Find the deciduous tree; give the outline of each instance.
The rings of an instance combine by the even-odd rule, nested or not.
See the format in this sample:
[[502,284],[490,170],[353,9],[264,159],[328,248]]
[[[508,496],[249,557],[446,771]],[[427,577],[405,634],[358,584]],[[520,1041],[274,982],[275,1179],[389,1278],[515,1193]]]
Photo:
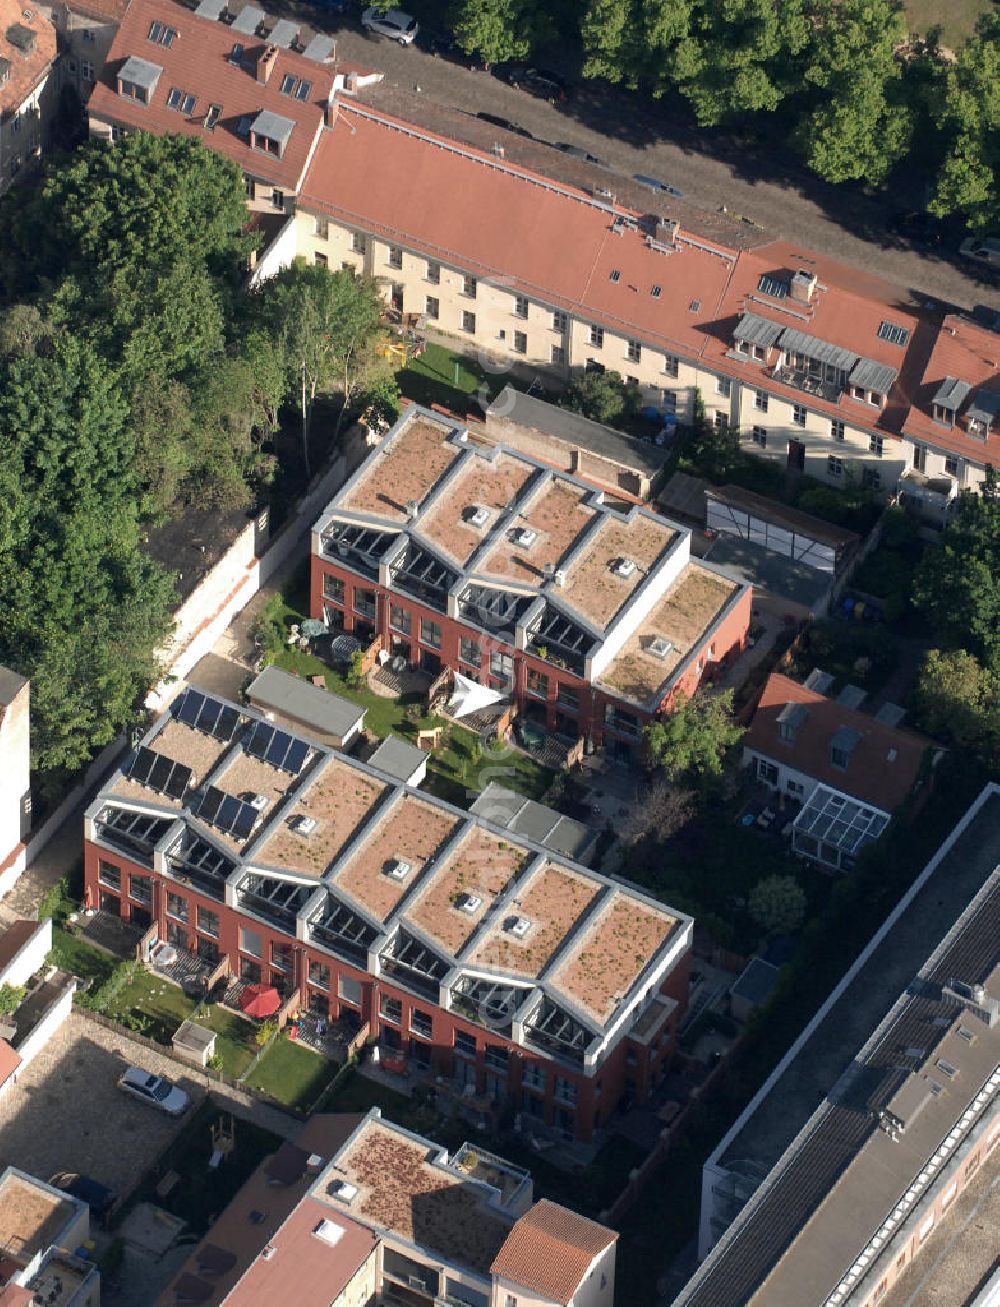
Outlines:
[[733,716],[733,695],[731,690],[716,695],[701,691],[689,699],[680,695],[668,715],[651,723],[647,728],[647,738],[652,761],[663,768],[668,779],[709,777],[721,775],[726,754],[741,739],[744,732]]
[[755,922],[769,934],[786,934],[796,931],[803,923],[807,906],[805,893],[795,878],[789,875],[773,875],[758,882],[751,891],[748,900],[748,911]]

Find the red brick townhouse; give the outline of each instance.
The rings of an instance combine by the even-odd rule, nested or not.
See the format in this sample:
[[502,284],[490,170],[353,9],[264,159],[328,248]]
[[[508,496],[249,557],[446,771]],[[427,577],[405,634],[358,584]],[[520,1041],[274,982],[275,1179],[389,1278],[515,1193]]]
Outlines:
[[605,504],[602,491],[505,446],[478,444],[472,434],[430,411],[410,408],[328,506],[312,532],[312,613],[337,629],[351,630],[367,641],[379,635],[388,651],[434,674],[445,666],[513,697],[523,715],[570,742],[584,736],[626,761],[640,751],[644,724],[668,707],[679,690],[691,695],[718,664],[744,648],[750,619],[751,591],[746,584],[690,558],[690,532],[638,506],[623,513]]
[[505,1103],[566,1135],[587,1140],[626,1095],[641,1100],[662,1073],[687,996],[692,920],[632,890],[490,823],[419,792],[339,752],[283,730],[262,716],[186,690],[105,786],[85,815],[85,876],[87,905],[146,927],[155,923],[159,937],[211,964],[225,956],[234,975],[299,993],[304,1010],[369,1028],[386,1053],[445,1080],[465,1097]]

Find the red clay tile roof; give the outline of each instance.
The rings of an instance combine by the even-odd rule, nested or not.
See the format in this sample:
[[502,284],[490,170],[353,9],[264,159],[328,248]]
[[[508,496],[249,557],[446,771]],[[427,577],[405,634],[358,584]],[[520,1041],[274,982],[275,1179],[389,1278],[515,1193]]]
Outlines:
[[[248,174],[289,190],[297,190],[322,129],[325,109],[334,85],[334,68],[288,50],[279,50],[266,84],[259,84],[255,76],[256,59],[265,52],[266,39],[240,34],[224,23],[200,17],[172,0],[134,0],[113,42],[107,63],[89,101],[88,112],[99,121],[165,134],[174,133],[196,136],[240,165]],[[254,149],[236,130],[242,117],[255,116],[264,109],[296,123],[281,158]],[[148,106],[117,94],[117,74],[128,56],[136,56],[163,68]],[[172,87],[196,96],[195,112],[189,117],[166,106]],[[312,84],[305,102],[279,91],[286,73]],[[151,24],[156,20],[175,29],[179,35],[168,48],[149,39]],[[205,116],[211,103],[222,105],[221,116],[213,132],[204,128]],[[230,63],[229,56],[236,42],[245,46],[244,65]]]
[[[1000,335],[958,316],[947,316],[943,323],[905,421],[904,433],[938,450],[960,455],[978,463],[1000,464],[1000,432],[993,428],[986,441],[969,436],[962,425],[949,429],[934,421],[932,415],[932,400],[942,383],[949,376],[973,386],[973,392],[981,387],[1000,392]],[[967,400],[962,407],[963,412],[969,406]]]
[[97,18],[120,24],[129,8],[130,0],[64,0],[62,9],[81,16]]
[[34,1291],[12,1283],[0,1287],[0,1307],[30,1307],[34,1300]]
[[0,1038],[0,1085],[4,1084],[20,1065],[22,1060],[20,1054],[8,1043]]
[[[497,280],[600,324],[616,325],[643,340],[696,358],[703,342],[699,323],[713,319],[734,257],[719,247],[684,245],[669,255],[648,248],[645,234],[635,229],[612,233],[613,211],[580,191],[356,104],[341,102],[336,126],[323,136],[301,191],[300,204],[445,263]],[[656,285],[663,287],[661,297],[651,294]]]
[[[9,65],[8,77],[0,89],[0,114],[5,115],[21,106],[49,70],[56,55],[56,34],[54,25],[44,12],[35,5],[28,6],[20,0],[0,0],[0,55]],[[25,51],[10,40],[9,33],[13,27],[30,30],[34,35],[33,48]]]
[[[781,674],[773,673],[768,679],[750,727],[743,739],[744,748],[795,768],[815,780],[891,813],[904,801],[914,785],[925,753],[933,742],[921,735],[882,723],[870,715],[846,707]],[[833,766],[830,759],[830,741],[840,726],[850,727],[862,736],[845,771]],[[806,704],[810,710],[793,743],[780,739],[777,717],[788,703]],[[890,762],[889,753],[894,749],[896,756]]]
[[594,1260],[619,1238],[617,1233],[562,1206],[542,1199],[516,1222],[491,1266],[493,1273],[559,1304],[569,1304]]
[[[829,415],[840,417],[858,427],[898,435],[933,345],[935,325],[932,315],[916,306],[902,288],[863,271],[785,242],[774,242],[740,254],[716,321],[707,323],[703,357],[712,368]],[[900,373],[882,411],[845,396],[839,405],[779,383],[768,375],[762,363],[726,357],[733,344],[733,330],[744,312],[751,312],[785,328],[793,328],[871,360],[886,364]],[[778,301],[758,292],[761,278],[770,274],[786,279],[799,268],[816,274],[818,283],[812,304],[799,304],[788,297]],[[910,342],[904,349],[878,337],[878,329],[884,320],[911,331]]]

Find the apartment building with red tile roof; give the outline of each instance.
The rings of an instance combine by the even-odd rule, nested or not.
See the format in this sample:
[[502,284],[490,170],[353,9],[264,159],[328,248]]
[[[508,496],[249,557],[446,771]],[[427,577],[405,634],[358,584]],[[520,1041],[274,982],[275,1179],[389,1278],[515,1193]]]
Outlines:
[[57,79],[53,76],[57,52],[56,29],[47,11],[15,0],[0,0],[0,195],[42,154],[48,140],[50,122],[56,107]]
[[172,0],[133,0],[115,37],[107,63],[92,92],[88,108],[92,135],[114,139],[117,133],[138,130],[194,136],[240,165],[248,180],[251,197],[280,210],[299,189],[318,144],[335,92],[359,71],[336,62],[333,37],[309,36],[298,21],[270,19],[251,3],[231,12],[222,0],[206,0],[194,11]]
[[639,759],[644,723],[668,708],[679,693],[690,695],[746,646],[752,592],[746,584],[690,557],[690,532],[636,504],[623,512],[606,504],[604,492],[510,447],[476,441],[473,431],[413,405],[328,505],[312,532],[312,613],[334,629],[350,632],[367,643],[378,637],[387,653],[435,675],[445,668],[486,688],[488,698],[510,697],[522,716],[571,745],[584,736],[624,761]]
[[59,51],[58,76],[60,88],[73,87],[82,104],[86,104],[95,85],[101,77],[115,37],[132,0],[56,0],[50,7],[56,28]]
[[569,1307],[590,1281],[590,1290],[614,1298],[614,1246],[618,1237],[616,1232],[561,1205],[542,1198],[516,1222],[490,1269],[502,1290],[525,1288],[547,1301]]
[[426,1077],[439,1093],[488,1118],[510,1103],[538,1128],[587,1140],[628,1092],[641,1101],[662,1077],[676,1024],[686,1004],[692,920],[616,880],[598,874],[479,814],[467,813],[246,707],[237,708],[189,689],[180,696],[103,788],[85,816],[85,885],[88,905],[148,928],[207,972],[224,959],[232,976],[275,985],[311,1018],[369,1030],[385,1063],[406,1076]]

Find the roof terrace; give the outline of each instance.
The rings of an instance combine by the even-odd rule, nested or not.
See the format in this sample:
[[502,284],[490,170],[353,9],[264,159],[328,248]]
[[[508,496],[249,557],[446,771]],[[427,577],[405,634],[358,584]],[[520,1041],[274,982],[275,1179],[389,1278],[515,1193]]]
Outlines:
[[519,875],[532,855],[522,847],[477,826],[469,829],[460,843],[430,879],[426,889],[408,909],[408,917],[426,933],[441,943],[452,956],[457,956],[479,923],[490,910],[496,897]]
[[[261,820],[266,821],[275,808],[285,797],[295,777],[239,749],[232,757],[221,774],[215,778],[214,783],[224,793],[249,802],[263,798],[267,804],[260,808]],[[213,832],[223,843],[236,850],[241,850],[249,841],[238,832],[228,832],[213,825]]]
[[537,978],[577,922],[602,891],[603,885],[568,868],[546,861],[537,870],[512,903],[510,914],[494,924],[477,947],[469,961],[531,979]]
[[454,429],[453,424],[435,421],[422,414],[409,421],[387,445],[373,455],[359,479],[336,504],[339,509],[365,513],[398,522],[406,521],[410,501],[421,502],[447,469],[463,451],[446,440]]
[[336,874],[336,886],[348,892],[374,916],[384,922],[422,873],[424,867],[458,825],[459,819],[449,812],[405,792],[371,835]]
[[345,1208],[350,1213],[458,1265],[487,1276],[511,1225],[487,1208],[488,1191],[475,1182],[461,1179],[454,1171],[434,1163],[434,1147],[372,1117],[363,1122],[355,1136],[340,1150],[313,1195],[343,1211],[346,1206],[339,1187],[345,1181],[359,1191]]
[[[256,852],[254,862],[259,865],[280,867],[308,875],[322,876],[385,793],[386,787],[355,767],[332,756],[316,777],[298,796],[280,823]],[[307,836],[294,829],[302,817],[313,818],[319,824]]]
[[[738,583],[693,563],[688,564],[663,598],[625,643],[621,650],[599,677],[602,684],[630,699],[645,703],[654,698],[685,657],[720,614],[738,588]],[[657,639],[669,641],[670,648],[662,658],[650,650]]]
[[[190,788],[198,788],[216,765],[228,746],[226,741],[195,729],[170,716],[147,747],[156,753],[191,768]],[[136,782],[123,775],[118,775],[111,792],[133,801],[145,801],[180,809],[182,805],[180,798],[175,799],[162,792]]]
[[50,1192],[46,1187],[10,1169],[0,1176],[0,1249],[21,1265],[27,1265],[38,1253],[47,1249],[66,1227],[77,1210],[77,1205],[69,1198]]
[[[586,505],[593,492],[560,478],[553,478],[526,506],[490,551],[479,569],[485,574],[535,586],[544,580],[544,564],[558,564],[593,518],[597,510]],[[525,531],[535,533],[529,543],[517,534]]]
[[665,911],[616,895],[610,907],[593,919],[581,941],[567,958],[553,978],[553,983],[603,1024],[613,1015],[618,1000],[625,996],[675,927],[677,920]]
[[[468,457],[440,500],[419,522],[420,531],[429,540],[464,567],[501,515],[520,497],[537,467],[502,451],[494,460],[488,460],[474,455]],[[486,510],[484,521],[474,516],[478,511]]]
[[566,602],[599,627],[604,628],[645,579],[656,560],[679,534],[675,528],[644,513],[637,513],[625,522],[608,514],[591,539],[582,557],[570,567],[562,596]]

